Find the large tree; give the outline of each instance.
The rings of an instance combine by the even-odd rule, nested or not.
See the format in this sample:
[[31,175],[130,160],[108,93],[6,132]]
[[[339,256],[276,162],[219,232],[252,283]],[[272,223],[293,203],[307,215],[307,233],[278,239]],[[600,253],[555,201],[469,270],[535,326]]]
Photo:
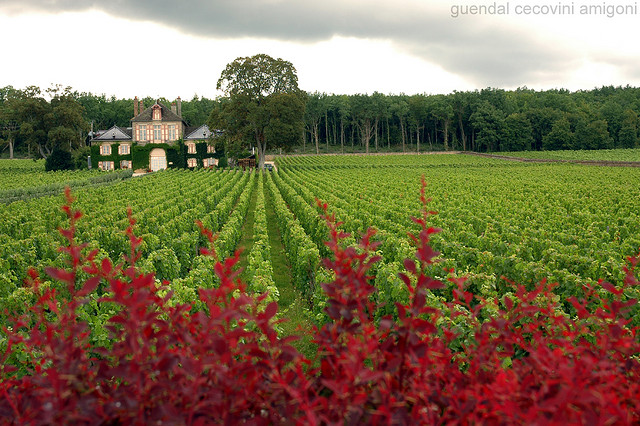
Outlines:
[[6,145],[9,150],[9,158],[14,159],[14,150],[16,141],[16,137],[18,133],[18,124],[16,120],[15,103],[15,99],[19,96],[20,92],[11,86],[7,86],[0,89],[0,146]]
[[265,54],[259,54],[251,57],[241,57],[228,64],[218,80],[217,88],[225,93],[228,99],[216,113],[211,116],[210,122],[214,127],[224,131],[229,139],[251,139],[257,148],[260,168],[264,166],[264,157],[267,147],[288,149],[299,141],[304,127],[304,94],[299,90],[296,70],[291,63],[282,59],[275,59]]

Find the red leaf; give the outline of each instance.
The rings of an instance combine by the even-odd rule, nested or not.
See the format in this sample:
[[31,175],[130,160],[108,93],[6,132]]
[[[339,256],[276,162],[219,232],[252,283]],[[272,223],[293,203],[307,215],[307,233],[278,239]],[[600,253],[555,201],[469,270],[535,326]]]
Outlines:
[[278,306],[277,302],[274,301],[269,304],[265,310],[265,315],[267,319],[274,317],[277,312]]
[[109,259],[108,258],[104,258],[101,263],[101,268],[104,275],[108,275],[111,273],[112,269],[112,265]]
[[404,265],[405,269],[415,275],[416,273],[416,267],[415,262],[411,259],[405,259],[404,261]]
[[603,288],[611,293],[616,294],[614,295],[619,295],[623,293],[623,290],[619,290],[612,284],[608,282],[604,281],[600,282],[600,284]]
[[514,305],[513,302],[510,297],[506,296],[504,298],[504,302],[508,310],[510,311],[512,310]]
[[84,284],[82,288],[77,294],[78,297],[83,297],[89,294],[94,291],[97,287],[102,277],[96,276],[93,277],[88,279]]
[[75,273],[71,272],[65,270],[51,267],[45,267],[45,273],[54,279],[66,283],[73,283],[75,280]]

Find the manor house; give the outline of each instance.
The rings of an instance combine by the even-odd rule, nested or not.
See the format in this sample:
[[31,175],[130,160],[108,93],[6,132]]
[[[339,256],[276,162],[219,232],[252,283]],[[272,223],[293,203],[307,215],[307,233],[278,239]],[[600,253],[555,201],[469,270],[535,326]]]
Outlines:
[[[208,167],[217,165],[218,160],[212,157],[202,159],[202,164],[198,164],[198,158],[189,157],[189,154],[196,154],[196,144],[210,140],[211,132],[206,124],[194,127],[189,127],[182,117],[180,96],[169,108],[158,101],[144,110],[142,101],[135,97],[133,115],[131,122],[131,127],[122,128],[115,125],[109,129],[97,132],[91,140],[91,146],[99,146],[99,155],[96,166],[102,170],[112,170],[116,168],[139,168],[143,166],[154,172],[168,167],[166,145],[173,145],[182,138],[186,149],[186,165],[191,168],[199,166]],[[151,144],[165,144],[164,146],[148,149],[148,164],[145,158],[145,164],[133,164],[132,148],[135,146],[142,147]],[[207,145],[207,154],[215,154],[214,145]]]

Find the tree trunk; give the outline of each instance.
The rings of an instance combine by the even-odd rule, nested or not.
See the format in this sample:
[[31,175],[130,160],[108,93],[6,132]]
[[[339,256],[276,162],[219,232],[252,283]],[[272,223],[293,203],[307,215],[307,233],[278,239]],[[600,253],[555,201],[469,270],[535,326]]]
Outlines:
[[329,153],[329,139],[328,120],[328,110],[325,110],[325,131],[326,141],[327,153]]
[[342,119],[341,118],[340,125],[340,133],[341,145],[341,151],[344,155],[344,124]]
[[406,136],[405,131],[404,124],[402,119],[400,119],[401,132],[402,140],[402,151],[404,154],[405,150]]
[[42,158],[46,159],[50,153],[50,152],[45,146],[44,148],[46,149],[47,153],[46,153],[41,144],[38,144],[38,148],[39,152],[42,157]]
[[351,139],[351,141],[352,151],[354,147],[355,132],[355,128],[352,124]]
[[264,136],[265,135],[260,135],[257,131],[256,134],[256,140],[258,159],[258,170],[262,170],[264,167],[264,157],[266,149],[266,142]]
[[387,116],[386,120],[387,136],[387,141],[388,147],[390,150],[390,135],[389,120]]
[[314,122],[313,129],[314,137],[316,150],[316,154],[319,154],[319,143],[318,128],[319,126],[317,122],[315,124]]
[[9,136],[8,141],[9,147],[10,159],[13,159],[14,157],[14,145],[13,140],[11,136]]
[[366,154],[370,154],[370,141],[373,136],[374,130],[376,135],[375,138],[377,141],[377,130],[374,126],[376,123],[372,124],[370,119],[365,119],[360,123],[356,123],[359,129],[361,134],[361,138],[362,142],[365,147]]
[[466,135],[464,131],[464,127],[462,121],[462,116],[460,113],[459,118],[459,124],[461,132],[462,141],[463,147],[463,151],[466,151]]
[[420,148],[419,127],[417,127],[416,130],[416,135],[417,153],[421,152],[420,151]]
[[444,122],[444,150],[447,151],[449,150],[448,143],[448,130],[449,122],[450,121],[446,120]]
[[376,118],[374,124],[374,130],[375,145],[376,153],[378,150],[378,125],[379,121],[378,118]]

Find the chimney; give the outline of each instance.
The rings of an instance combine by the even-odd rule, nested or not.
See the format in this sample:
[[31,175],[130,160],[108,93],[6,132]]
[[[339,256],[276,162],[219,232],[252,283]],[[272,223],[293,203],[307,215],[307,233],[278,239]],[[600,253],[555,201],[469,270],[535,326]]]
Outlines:
[[144,107],[143,100],[140,100],[139,103],[139,113],[142,113],[144,109]]
[[138,99],[137,95],[134,99],[134,117],[137,117],[139,114],[138,105],[139,107]]
[[171,111],[175,114],[177,114],[177,111],[175,102],[172,102],[171,107]]
[[177,115],[180,117],[182,117],[181,112],[181,99],[179,96],[177,99]]

